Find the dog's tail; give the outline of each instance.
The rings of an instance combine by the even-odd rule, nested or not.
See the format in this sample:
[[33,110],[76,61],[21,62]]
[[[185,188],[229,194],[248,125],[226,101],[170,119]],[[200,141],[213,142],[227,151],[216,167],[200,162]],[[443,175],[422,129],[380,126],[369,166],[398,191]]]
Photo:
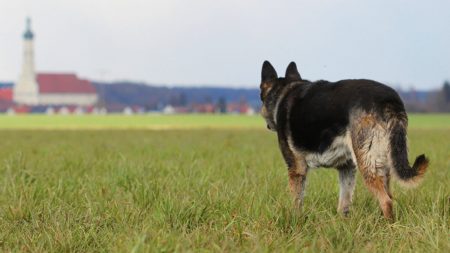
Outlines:
[[406,115],[401,120],[397,119],[393,122],[391,129],[390,138],[391,156],[392,164],[394,168],[394,173],[397,177],[402,185],[409,187],[415,187],[421,182],[429,164],[429,159],[423,154],[417,156],[414,163],[412,167],[409,164],[408,158],[407,143],[406,132],[407,120]]

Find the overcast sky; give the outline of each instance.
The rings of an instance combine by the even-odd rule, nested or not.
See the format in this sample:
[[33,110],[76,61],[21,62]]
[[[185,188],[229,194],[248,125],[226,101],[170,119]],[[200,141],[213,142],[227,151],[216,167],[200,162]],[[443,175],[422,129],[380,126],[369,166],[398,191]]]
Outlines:
[[0,0],[0,80],[16,80],[20,70],[22,47],[22,35],[27,14],[31,16],[35,39],[36,60],[37,70],[41,72],[75,72],[84,77],[96,80],[129,80],[171,85],[209,85],[257,87],[260,80],[260,68],[265,59],[270,60],[282,76],[289,61],[296,61],[302,77],[314,80],[319,79],[336,80],[348,78],[368,78],[408,88],[413,86],[420,89],[440,88],[444,80],[450,79],[450,1],[338,0],[318,0],[314,1],[282,0],[275,1],[255,0],[24,0]]

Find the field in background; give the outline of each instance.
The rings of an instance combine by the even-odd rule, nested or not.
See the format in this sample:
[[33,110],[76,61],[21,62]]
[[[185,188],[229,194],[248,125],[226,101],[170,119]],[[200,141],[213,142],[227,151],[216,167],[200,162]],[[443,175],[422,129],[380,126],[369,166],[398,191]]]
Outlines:
[[[165,115],[151,114],[149,115],[134,115],[130,116],[120,115],[67,115],[69,116],[55,115],[50,116],[44,115],[16,115],[12,116],[6,115],[0,115],[0,129],[99,129],[152,129],[156,130],[163,129],[195,129],[204,128],[225,129],[229,128],[248,129],[265,128],[265,124],[262,118],[258,115],[251,116],[231,115],[209,115],[205,114],[175,115]],[[450,128],[450,114],[410,114],[410,126],[414,128],[431,129],[441,129]]]
[[0,116],[0,129],[96,129],[148,129],[152,130],[169,129],[188,129],[211,128],[220,129],[229,128],[248,129],[265,127],[262,118],[258,116],[224,115],[192,114],[168,115],[155,114],[143,115],[113,115],[69,115],[65,116],[61,115],[54,115],[50,116],[44,115],[28,115]]
[[[206,251],[229,252],[294,251],[303,250],[309,252],[450,252],[450,115],[415,115],[410,117],[409,140],[410,159],[424,152],[431,158],[431,166],[420,188],[408,190],[399,187],[394,183],[394,208],[397,222],[391,224],[383,220],[375,200],[363,185],[359,174],[352,211],[349,218],[341,217],[336,211],[338,195],[337,171],[324,169],[312,171],[308,176],[307,192],[303,211],[298,213],[293,211],[287,184],[287,171],[278,149],[275,135],[267,130],[260,117],[234,116],[5,116],[0,116],[0,188],[0,251],[74,252],[145,252],[152,251],[167,252]],[[148,131],[153,128],[167,131]],[[50,131],[40,129],[61,129]]]

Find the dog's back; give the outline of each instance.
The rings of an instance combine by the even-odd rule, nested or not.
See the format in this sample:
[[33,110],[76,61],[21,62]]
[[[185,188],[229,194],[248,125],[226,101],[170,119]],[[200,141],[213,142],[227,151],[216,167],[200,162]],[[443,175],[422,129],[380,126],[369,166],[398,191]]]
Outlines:
[[[280,130],[288,130],[295,147],[307,153],[316,153],[320,154],[326,152],[331,148],[338,148],[334,144],[338,138],[347,138],[356,161],[364,160],[365,165],[369,163],[375,167],[383,166],[387,169],[391,168],[401,181],[405,183],[415,183],[419,181],[425,171],[426,160],[423,155],[419,156],[411,170],[407,158],[406,134],[407,116],[403,103],[397,93],[391,88],[385,85],[371,80],[360,79],[358,80],[344,80],[334,83],[323,81],[312,83],[307,82],[294,85],[281,103],[280,110],[277,114]],[[338,166],[341,164],[318,164],[322,166]],[[344,158],[337,161],[347,162]]]
[[334,138],[340,135],[344,134],[350,123],[351,116],[358,112],[364,112],[375,115],[379,115],[381,121],[386,121],[389,119],[383,119],[384,112],[388,107],[393,113],[400,114],[405,114],[403,104],[395,91],[385,85],[368,80],[345,80],[334,83],[323,81],[315,83],[304,82],[292,87],[290,92],[284,98],[277,114],[280,129],[284,129],[284,125],[288,123],[291,130],[294,142],[301,149],[312,152],[322,152],[328,148]]

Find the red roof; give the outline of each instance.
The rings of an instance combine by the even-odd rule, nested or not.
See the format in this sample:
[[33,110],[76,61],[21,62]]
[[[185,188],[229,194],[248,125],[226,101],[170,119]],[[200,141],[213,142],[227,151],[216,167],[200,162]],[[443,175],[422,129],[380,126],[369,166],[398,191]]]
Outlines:
[[89,93],[89,94],[96,93],[95,87],[91,83],[90,81],[86,80],[79,79],[75,74],[37,74],[37,80],[39,87],[39,93],[80,93],[84,94]]
[[12,97],[13,97],[12,93],[12,89],[10,88],[0,88],[0,100],[12,101]]

